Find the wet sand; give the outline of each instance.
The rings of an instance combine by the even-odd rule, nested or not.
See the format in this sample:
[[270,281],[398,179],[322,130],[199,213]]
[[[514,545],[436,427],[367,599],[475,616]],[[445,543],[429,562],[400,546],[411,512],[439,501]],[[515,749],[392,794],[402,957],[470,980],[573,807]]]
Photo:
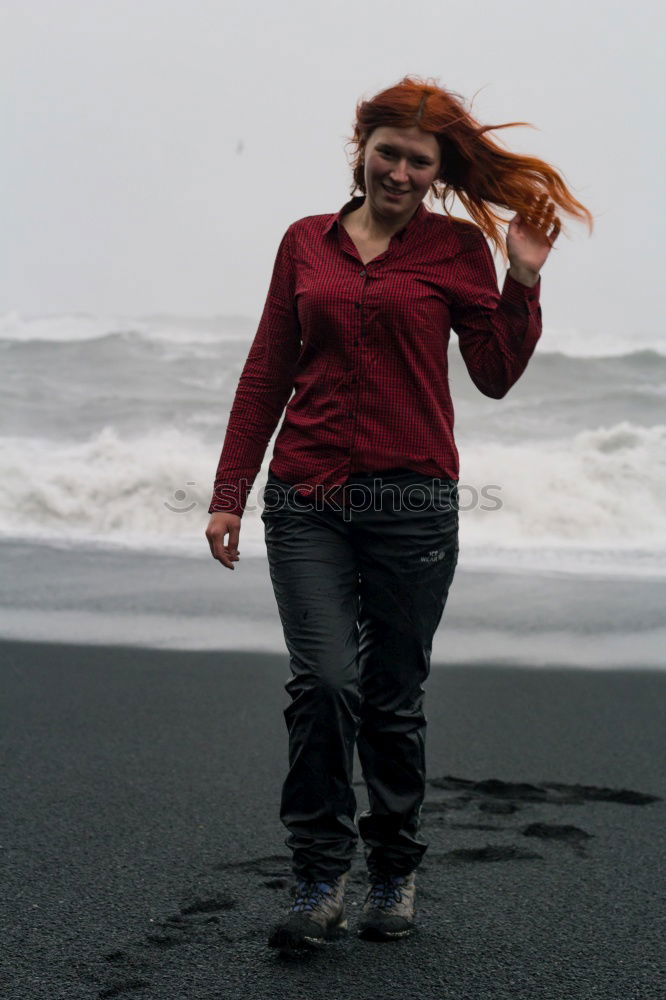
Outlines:
[[[619,1000],[663,998],[666,973],[663,939],[666,775],[665,672],[643,670],[628,661],[626,670],[512,667],[505,664],[438,665],[429,678],[426,697],[429,783],[422,831],[430,846],[418,874],[419,933],[390,945],[360,941],[352,931],[365,886],[360,845],[349,890],[350,935],[302,962],[283,960],[265,945],[268,928],[289,905],[290,860],[277,814],[286,760],[286,654],[157,650],[6,641],[0,644],[1,826],[2,893],[0,898],[1,990],[3,1000],[103,998],[232,998],[334,1000],[557,998]],[[358,809],[365,807],[365,792],[357,766]]]

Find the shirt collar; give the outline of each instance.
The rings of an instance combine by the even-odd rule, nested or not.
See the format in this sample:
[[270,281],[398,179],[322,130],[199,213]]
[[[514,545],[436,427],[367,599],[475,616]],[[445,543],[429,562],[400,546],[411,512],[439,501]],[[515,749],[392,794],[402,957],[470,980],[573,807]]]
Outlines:
[[[335,224],[339,225],[341,218],[345,215],[361,206],[365,200],[365,196],[356,196],[347,201],[338,212],[331,216],[330,220],[325,227],[324,232],[326,234],[330,232]],[[403,240],[408,233],[419,226],[430,213],[422,201],[412,216],[403,228],[394,234],[399,240]]]

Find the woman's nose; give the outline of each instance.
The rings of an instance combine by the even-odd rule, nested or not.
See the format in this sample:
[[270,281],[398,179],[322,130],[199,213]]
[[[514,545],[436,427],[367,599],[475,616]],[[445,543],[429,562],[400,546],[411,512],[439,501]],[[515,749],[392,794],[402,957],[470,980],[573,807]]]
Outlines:
[[390,173],[391,179],[396,183],[405,183],[408,179],[407,164],[407,160],[400,160],[393,168]]

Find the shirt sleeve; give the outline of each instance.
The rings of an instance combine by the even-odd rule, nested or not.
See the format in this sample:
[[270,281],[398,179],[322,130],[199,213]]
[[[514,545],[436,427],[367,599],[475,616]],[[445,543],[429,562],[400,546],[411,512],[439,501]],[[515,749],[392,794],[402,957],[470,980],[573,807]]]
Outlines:
[[300,330],[295,301],[295,276],[291,245],[291,231],[287,229],[278,249],[268,293],[258,328],[241,374],[230,413],[215,478],[209,513],[222,511],[242,516],[248,496],[261,465],[268,444],[292,392],[296,362],[300,351]]
[[493,259],[484,235],[478,227],[468,227],[470,231],[464,238],[466,245],[461,256],[458,280],[450,309],[452,327],[459,337],[460,350],[472,381],[485,395],[501,399],[515,383],[524,371],[542,333],[542,319],[540,303],[541,277],[532,288],[522,284],[507,274],[500,295]]

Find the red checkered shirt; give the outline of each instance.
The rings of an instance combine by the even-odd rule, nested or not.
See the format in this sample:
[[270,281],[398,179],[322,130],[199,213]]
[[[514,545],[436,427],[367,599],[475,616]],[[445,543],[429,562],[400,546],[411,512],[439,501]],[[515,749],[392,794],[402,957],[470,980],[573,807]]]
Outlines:
[[308,497],[316,490],[335,493],[352,473],[402,467],[429,475],[458,479],[459,460],[453,432],[454,416],[448,381],[447,351],[451,328],[458,334],[461,354],[474,384],[486,395],[500,399],[521,376],[541,334],[540,280],[531,288],[506,275],[500,295],[493,259],[484,234],[475,224],[432,212],[422,203],[403,229],[391,238],[389,248],[365,265],[340,219],[364,201],[355,197],[337,213],[307,217],[291,224],[281,240],[263,313],[235,392],[218,467],[209,512],[224,511],[242,515],[269,442],[284,411],[284,418],[274,444],[269,470]]

